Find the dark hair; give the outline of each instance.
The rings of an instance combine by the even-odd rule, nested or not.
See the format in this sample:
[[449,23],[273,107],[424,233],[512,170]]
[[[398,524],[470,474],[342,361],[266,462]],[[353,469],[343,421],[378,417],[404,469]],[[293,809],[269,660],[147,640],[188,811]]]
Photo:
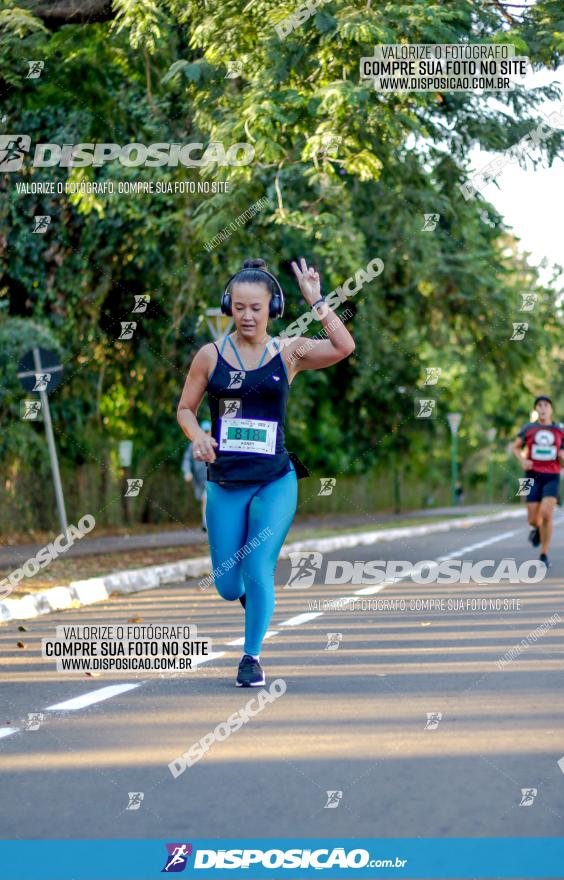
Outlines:
[[266,261],[258,259],[248,259],[244,261],[242,269],[235,275],[230,284],[231,291],[234,284],[239,282],[260,283],[264,284],[271,295],[278,293],[275,282],[269,276],[264,274],[268,271]]
[[553,406],[552,401],[548,396],[544,395],[540,395],[535,399],[534,404],[535,408],[537,406],[538,402],[542,401],[546,401],[547,402],[552,406]]

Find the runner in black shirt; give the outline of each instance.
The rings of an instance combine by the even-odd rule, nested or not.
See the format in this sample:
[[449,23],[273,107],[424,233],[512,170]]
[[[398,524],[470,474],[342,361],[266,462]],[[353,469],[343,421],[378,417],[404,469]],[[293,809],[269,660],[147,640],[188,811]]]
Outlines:
[[[279,552],[291,525],[297,504],[297,480],[300,476],[300,463],[285,448],[284,421],[290,386],[298,371],[328,367],[349,356],[356,346],[348,330],[321,295],[319,274],[302,259],[299,265],[292,263],[302,294],[310,308],[316,312],[325,329],[326,339],[286,338],[283,345],[267,333],[268,319],[281,316],[284,305],[283,291],[262,260],[246,261],[242,269],[229,281],[222,298],[222,311],[233,316],[236,330],[217,344],[204,345],[193,359],[178,408],[178,421],[185,434],[193,439],[195,457],[208,462],[208,500],[206,513],[215,584],[222,598],[241,602],[245,608],[245,640],[236,683],[240,686],[259,686],[266,683],[258,655],[274,609],[274,573]],[[201,400],[207,391],[212,424],[212,436],[203,433],[196,417]]]

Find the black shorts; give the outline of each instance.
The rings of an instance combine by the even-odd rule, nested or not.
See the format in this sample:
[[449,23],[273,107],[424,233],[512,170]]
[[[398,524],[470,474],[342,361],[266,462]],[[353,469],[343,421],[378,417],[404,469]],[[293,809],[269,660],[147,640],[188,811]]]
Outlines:
[[533,478],[534,482],[530,492],[527,497],[527,503],[537,503],[546,497],[559,497],[560,474],[556,473],[543,473],[532,471],[526,471],[526,477]]

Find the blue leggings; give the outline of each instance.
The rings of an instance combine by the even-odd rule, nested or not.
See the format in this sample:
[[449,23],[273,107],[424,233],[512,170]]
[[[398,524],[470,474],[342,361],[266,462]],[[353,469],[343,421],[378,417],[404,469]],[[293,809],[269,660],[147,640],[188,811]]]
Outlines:
[[297,477],[292,464],[292,471],[269,483],[254,483],[244,488],[226,488],[212,481],[207,481],[207,503],[206,514],[210,551],[214,572],[215,585],[220,595],[226,600],[235,601],[246,592],[244,653],[258,655],[274,610],[274,575],[280,551],[291,525],[297,506]]

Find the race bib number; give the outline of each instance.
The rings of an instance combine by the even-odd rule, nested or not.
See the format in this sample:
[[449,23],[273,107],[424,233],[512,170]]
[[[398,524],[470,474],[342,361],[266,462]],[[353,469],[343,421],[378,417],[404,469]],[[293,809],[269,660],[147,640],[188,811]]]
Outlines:
[[556,459],[557,455],[557,449],[555,445],[547,446],[540,445],[533,443],[531,449],[531,458],[535,461],[552,461]]
[[277,421],[272,421],[237,418],[221,419],[219,446],[220,451],[230,451],[259,453],[269,455],[274,455],[276,451]]

